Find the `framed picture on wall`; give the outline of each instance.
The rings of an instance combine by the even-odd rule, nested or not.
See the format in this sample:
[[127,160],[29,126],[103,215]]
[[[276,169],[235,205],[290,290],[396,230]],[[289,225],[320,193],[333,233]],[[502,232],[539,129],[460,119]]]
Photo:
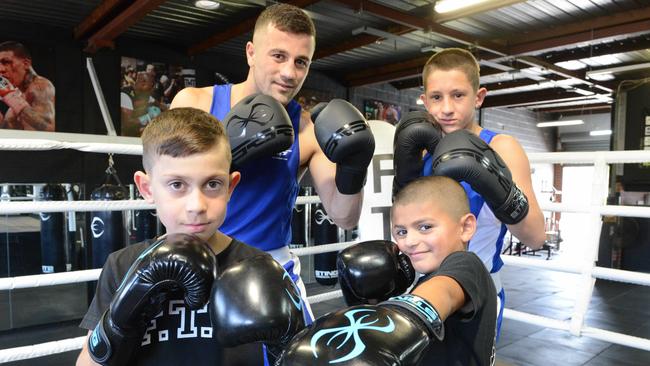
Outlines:
[[122,57],[121,66],[120,98],[121,114],[121,135],[138,137],[149,122],[159,114],[168,109],[175,95],[182,89],[186,87],[192,87],[196,85],[194,69],[188,69],[178,65],[171,65],[126,57]]
[[314,106],[321,102],[328,102],[335,97],[332,95],[325,92],[315,90],[305,89],[303,88],[298,94],[295,99],[301,106],[304,110],[309,112]]
[[401,106],[393,104],[386,102],[375,100],[364,100],[364,115],[367,120],[380,120],[388,122],[392,124],[396,124],[401,117],[402,112],[401,110]]
[[55,87],[50,78],[55,74],[50,63],[46,62],[47,55],[51,53],[46,46],[30,45],[12,40],[0,41],[0,128],[7,129],[46,131],[55,132]]

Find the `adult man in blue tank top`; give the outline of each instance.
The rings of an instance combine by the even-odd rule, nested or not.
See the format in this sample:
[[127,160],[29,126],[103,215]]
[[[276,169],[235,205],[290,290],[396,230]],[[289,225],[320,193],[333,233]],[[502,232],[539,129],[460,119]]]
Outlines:
[[[246,44],[246,53],[249,70],[247,78],[243,83],[200,88],[186,88],[179,92],[172,102],[171,107],[195,107],[209,112],[222,121],[232,108],[256,93],[272,96],[286,108],[296,137],[289,148],[279,153],[252,161],[238,168],[242,178],[229,203],[226,220],[221,231],[246,243],[266,251],[285,267],[306,297],[304,286],[300,278],[300,261],[287,249],[291,239],[291,217],[299,187],[298,182],[305,170],[309,169],[315,187],[329,216],[340,228],[349,229],[357,224],[361,211],[362,192],[366,171],[374,150],[374,139],[362,115],[350,104],[341,100],[333,100],[323,108],[313,122],[310,117],[293,98],[299,91],[307,75],[315,47],[315,30],[312,20],[299,8],[286,4],[277,4],[267,8],[257,19],[252,40]],[[313,318],[305,299],[307,313]]]
[[[511,136],[484,129],[475,121],[476,109],[480,108],[487,93],[486,88],[479,88],[479,65],[473,55],[465,49],[449,48],[436,53],[426,63],[423,70],[424,93],[421,97],[428,113],[410,114],[396,129],[394,164],[396,172],[394,191],[421,175],[445,175],[460,181],[468,196],[472,213],[477,217],[477,229],[468,246],[468,250],[479,256],[492,276],[498,295],[499,305],[498,330],[501,324],[505,298],[505,292],[502,287],[499,272],[503,265],[500,256],[506,231],[510,230],[521,242],[534,249],[540,249],[545,241],[544,218],[532,188],[529,161],[521,145]],[[413,164],[417,159],[421,159],[422,165]]]

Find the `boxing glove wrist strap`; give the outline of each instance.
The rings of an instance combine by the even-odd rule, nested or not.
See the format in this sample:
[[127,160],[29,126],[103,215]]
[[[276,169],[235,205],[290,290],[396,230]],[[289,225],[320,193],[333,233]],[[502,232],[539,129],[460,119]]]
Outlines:
[[513,185],[507,200],[496,210],[494,212],[495,216],[503,223],[509,225],[518,223],[524,219],[528,213],[529,207],[527,198],[523,192],[517,187]]
[[444,324],[440,318],[438,312],[431,304],[421,297],[411,294],[399,295],[381,303],[388,306],[407,310],[409,314],[414,314],[425,327],[430,337],[434,337],[441,342],[444,338]]
[[103,315],[88,339],[88,348],[91,358],[97,363],[103,365],[122,365],[128,363],[132,352],[141,340],[142,335],[127,335],[123,334],[114,326],[113,326],[108,318],[107,311]]

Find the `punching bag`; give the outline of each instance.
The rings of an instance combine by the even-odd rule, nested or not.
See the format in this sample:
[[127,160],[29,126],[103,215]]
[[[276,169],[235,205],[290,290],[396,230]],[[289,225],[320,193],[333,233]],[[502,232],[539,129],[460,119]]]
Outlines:
[[[92,247],[92,257],[91,262],[92,268],[102,268],[109,254],[125,246],[123,215],[121,211],[92,211],[90,217],[90,230]],[[108,200],[112,201],[117,200],[124,200],[127,195],[126,190],[123,186],[105,183],[91,192],[91,200]]]
[[[306,229],[307,205],[294,205],[292,212],[292,218],[291,225],[292,237],[290,243],[290,248],[301,248],[306,246]],[[301,187],[298,196],[310,195],[311,187]]]
[[[321,203],[312,205],[312,215],[311,219],[312,235],[315,245],[338,243],[338,228],[328,216]],[[314,265],[315,277],[318,283],[322,285],[336,285],[338,277],[336,265],[337,252],[329,252],[314,255]]]
[[134,214],[134,242],[138,243],[148,239],[154,239],[157,235],[157,218],[155,210],[136,210]]
[[[54,212],[50,213],[40,213],[41,245],[42,269],[42,273],[64,272],[66,270],[65,259],[65,237],[66,233],[64,216],[64,212]],[[61,201],[65,200],[66,196],[64,189],[60,184],[47,184],[41,189],[40,198],[41,201]]]

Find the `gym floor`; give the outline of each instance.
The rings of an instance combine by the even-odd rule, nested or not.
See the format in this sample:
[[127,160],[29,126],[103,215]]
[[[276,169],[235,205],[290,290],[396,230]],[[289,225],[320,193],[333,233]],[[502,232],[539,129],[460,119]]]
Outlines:
[[[569,333],[506,319],[503,325],[501,337],[497,345],[497,355],[498,365],[520,365],[524,366],[571,365],[599,366],[606,365],[629,366],[650,365],[650,352],[638,350],[584,337],[573,337]],[[570,318],[579,276],[537,269],[529,269],[507,266],[503,270],[503,280],[507,293],[506,305],[510,308],[562,320]],[[598,280],[594,292],[586,318],[587,325],[650,339],[650,287]],[[80,292],[85,293],[85,285],[68,285],[49,289],[14,291],[11,297],[5,292],[0,292],[0,314],[7,314],[7,303],[12,304],[11,310],[22,324],[43,313],[43,306],[66,303],[70,312],[80,311],[69,307],[78,301]],[[77,328],[78,319],[71,319],[48,325],[26,326],[16,330],[0,332],[0,349],[22,346],[84,335],[85,331]],[[73,365],[78,351],[74,351],[36,359],[13,362],[6,365]],[[319,316],[344,306],[341,298],[312,305],[315,315]],[[333,290],[310,283],[307,290],[311,294]],[[534,257],[544,261],[545,256]]]

